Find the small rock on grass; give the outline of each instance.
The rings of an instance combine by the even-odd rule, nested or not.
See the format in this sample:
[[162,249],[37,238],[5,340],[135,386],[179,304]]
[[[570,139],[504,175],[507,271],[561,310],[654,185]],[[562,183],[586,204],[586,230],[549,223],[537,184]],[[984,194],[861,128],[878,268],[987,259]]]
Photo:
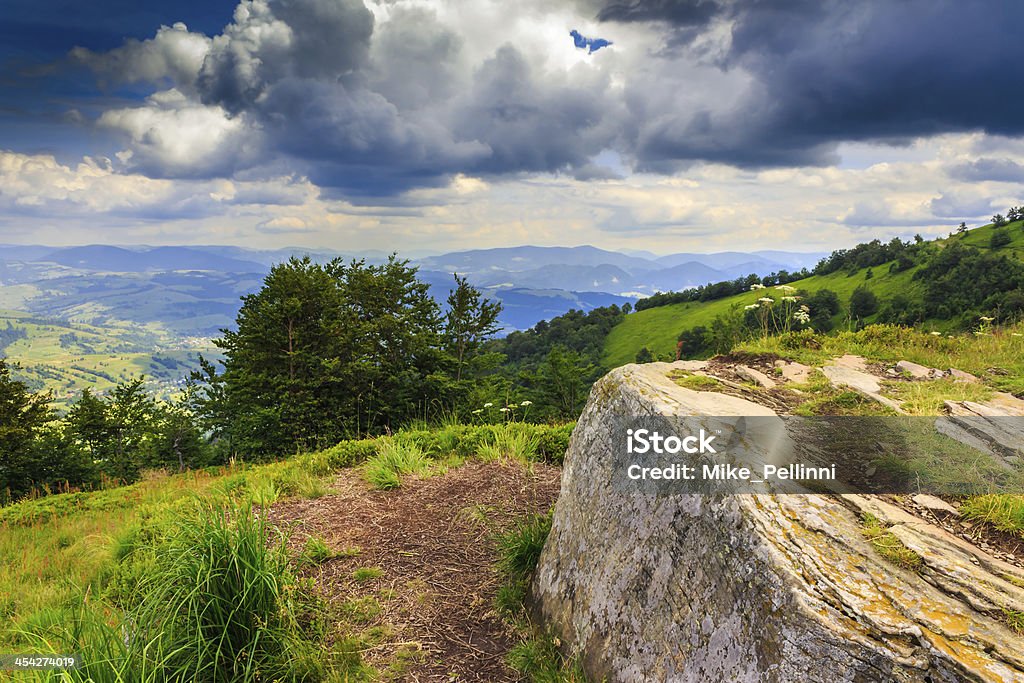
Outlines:
[[980,379],[976,376],[970,373],[954,368],[950,368],[948,372],[951,377],[957,382],[980,383]]
[[786,381],[797,383],[804,383],[808,381],[812,370],[810,367],[796,362],[789,362],[777,366],[783,377]]
[[735,368],[736,373],[740,376],[753,382],[766,389],[772,389],[776,387],[776,383],[766,375],[759,371],[744,365],[740,365]]
[[915,379],[919,380],[928,379],[933,376],[933,369],[905,360],[901,360],[896,365],[897,371],[905,372]]
[[921,507],[929,510],[933,512],[939,512],[959,516],[958,510],[944,500],[934,496],[926,494],[917,494],[912,497],[912,501]]

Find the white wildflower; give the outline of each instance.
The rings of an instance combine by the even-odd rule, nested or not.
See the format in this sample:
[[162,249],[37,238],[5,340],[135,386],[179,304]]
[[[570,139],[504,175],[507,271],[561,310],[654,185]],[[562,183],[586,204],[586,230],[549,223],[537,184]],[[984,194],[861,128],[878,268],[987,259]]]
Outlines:
[[510,412],[510,409],[506,407],[504,407],[500,409],[500,412],[505,413]]
[[933,336],[942,336],[942,333],[938,331],[933,331],[929,333]]
[[750,286],[750,290],[753,291],[764,289],[765,289],[765,285],[764,285],[760,283],[755,283]]
[[486,408],[494,407],[493,406],[494,404],[490,402],[486,403],[485,403],[483,407]]
[[526,400],[520,403],[521,406],[526,407],[532,405],[532,401]]
[[474,415],[478,415],[482,413],[483,411],[482,409],[479,409],[472,411],[473,416]]
[[994,321],[994,318],[992,317],[980,316],[980,320],[985,322],[989,322],[989,323]]
[[796,302],[799,298],[795,296],[785,296],[780,298],[782,301],[791,302]]
[[752,304],[745,306],[745,310],[751,310],[759,308],[759,304]]
[[770,297],[763,297],[759,299],[758,298],[758,302],[764,305],[770,305],[774,303],[774,299]]
[[797,288],[786,285],[779,285],[774,288],[784,292],[795,292]]

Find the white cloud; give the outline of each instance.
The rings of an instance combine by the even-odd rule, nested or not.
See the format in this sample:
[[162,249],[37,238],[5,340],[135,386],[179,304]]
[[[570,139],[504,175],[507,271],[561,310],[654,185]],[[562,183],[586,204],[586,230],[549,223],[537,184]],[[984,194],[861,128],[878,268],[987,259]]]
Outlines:
[[228,173],[241,164],[244,159],[253,156],[258,146],[259,132],[246,125],[245,115],[230,116],[221,106],[209,106],[195,103],[175,88],[150,95],[144,106],[109,110],[103,113],[98,122],[99,126],[119,131],[127,135],[132,145],[131,154],[123,157],[130,167],[138,168],[153,175],[200,175]]
[[211,44],[211,39],[202,34],[190,32],[185,24],[179,22],[169,26],[161,26],[153,38],[142,41],[130,39],[120,47],[104,53],[97,53],[85,48],[77,47],[71,51],[71,58],[90,68],[105,82],[116,84],[143,82],[159,82],[166,77],[180,89],[192,89]]

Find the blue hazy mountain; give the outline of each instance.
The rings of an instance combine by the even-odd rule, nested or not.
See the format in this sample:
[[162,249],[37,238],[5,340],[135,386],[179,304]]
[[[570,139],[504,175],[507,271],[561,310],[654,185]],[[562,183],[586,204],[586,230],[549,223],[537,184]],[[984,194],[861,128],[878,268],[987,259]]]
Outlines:
[[[386,261],[387,252],[296,248],[257,250],[226,246],[126,247],[103,245],[58,248],[34,245],[0,245],[0,308],[17,308],[49,318],[88,322],[127,321],[142,324],[156,323],[181,336],[214,336],[233,323],[241,295],[256,291],[272,266],[294,256],[308,255],[320,263],[335,258],[361,258],[372,264]],[[507,330],[522,329],[567,312],[629,302],[658,291],[673,291],[756,273],[761,275],[780,270],[794,270],[815,264],[821,255],[775,251],[753,252],[683,253],[659,257],[644,252],[622,253],[591,247],[547,247],[525,246],[452,252],[413,260],[437,300],[443,303],[454,281],[455,271],[504,305],[501,321]]]
[[37,257],[33,260],[55,263],[73,268],[97,271],[120,272],[178,271],[185,270],[231,272],[259,272],[266,269],[263,263],[230,257],[191,248],[168,246],[137,250],[105,245],[90,245],[55,250]]

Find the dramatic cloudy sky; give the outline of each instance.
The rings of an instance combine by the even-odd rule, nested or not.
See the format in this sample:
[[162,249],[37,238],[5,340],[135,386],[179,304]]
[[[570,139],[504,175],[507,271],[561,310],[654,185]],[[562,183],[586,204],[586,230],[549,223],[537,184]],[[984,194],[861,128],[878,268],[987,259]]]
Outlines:
[[[892,235],[944,234],[963,219],[972,225],[1024,199],[1024,60],[1018,58],[1024,3],[950,0],[405,0],[96,0],[5,0],[0,23],[0,243],[216,243],[271,247],[288,245],[415,250],[523,244],[586,244],[657,251],[780,248],[819,250]],[[613,43],[593,53],[575,47],[570,31]]]

